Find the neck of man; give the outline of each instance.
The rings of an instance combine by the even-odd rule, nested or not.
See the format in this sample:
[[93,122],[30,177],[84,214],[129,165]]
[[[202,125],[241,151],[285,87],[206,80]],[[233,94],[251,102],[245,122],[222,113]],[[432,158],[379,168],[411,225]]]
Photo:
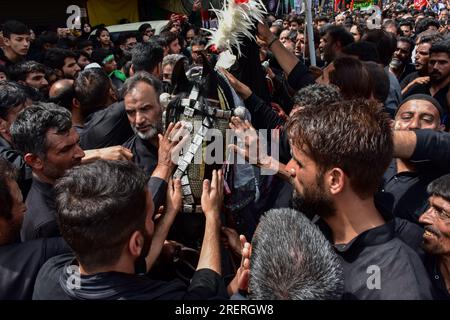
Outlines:
[[338,195],[335,200],[336,212],[329,217],[323,218],[331,229],[333,234],[333,244],[347,244],[349,243],[360,234],[366,231],[383,225],[385,222],[381,215],[375,207],[373,195],[366,199],[360,199],[356,194],[351,191],[344,191],[344,194]]
[[37,172],[33,170],[33,174],[34,178],[35,178],[39,181],[43,183],[48,183],[46,184],[54,185],[56,183],[56,179],[51,178],[44,175],[40,172]]
[[396,160],[397,168],[397,173],[408,172],[414,172],[416,171],[416,167],[410,162],[406,160],[397,158]]
[[11,49],[9,47],[5,47],[4,52],[5,55],[7,59],[13,63],[16,63],[22,59],[22,56],[21,56],[17,54]]
[[444,255],[439,258],[439,265],[440,271],[444,279],[445,284],[448,292],[450,293],[450,256],[448,255]]
[[450,75],[441,81],[437,82],[431,82],[431,85],[430,92],[433,97],[438,91],[447,86],[450,82]]
[[116,272],[128,274],[134,274],[135,272],[135,268],[133,260],[128,258],[123,255],[119,258],[118,262],[113,265],[109,266],[102,267],[89,269],[90,268],[86,268],[80,264],[79,265],[79,270],[81,275],[85,276],[89,276],[101,273]]

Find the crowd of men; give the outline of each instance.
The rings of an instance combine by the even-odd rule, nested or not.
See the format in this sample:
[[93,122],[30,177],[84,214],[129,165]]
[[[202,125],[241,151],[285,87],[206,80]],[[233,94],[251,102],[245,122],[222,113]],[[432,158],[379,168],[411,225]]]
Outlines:
[[[357,10],[313,17],[314,53],[310,49],[304,15],[269,16],[255,28],[261,69],[264,65],[264,88],[256,87],[235,73],[219,68],[246,106],[252,121],[231,117],[230,126],[237,134],[273,128],[280,138],[279,155],[256,159],[255,166],[278,169],[265,193],[272,194],[263,212],[255,213],[252,222],[229,226],[222,212],[227,188],[223,170],[214,170],[210,179],[203,181],[201,203],[203,221],[198,247],[176,235],[188,232],[194,215],[182,213],[183,182],[172,177],[177,167],[171,156],[182,143],[177,138],[185,125],[179,122],[164,126],[162,93],[172,93],[177,84],[172,74],[178,61],[183,60],[188,75],[201,74],[205,62],[214,66],[220,52],[208,46],[208,35],[198,23],[200,3],[195,1],[191,17],[174,16],[158,36],[150,24],[143,24],[136,33],[123,33],[112,42],[108,29],[100,26],[93,37],[88,23],[77,33],[60,28],[36,35],[22,21],[8,20],[1,25],[0,55],[0,299],[131,299],[135,300],[238,299],[450,299],[450,33],[448,12],[450,4],[418,10],[405,6],[385,9],[379,29],[368,21],[371,14]],[[263,143],[255,138],[243,146],[231,145],[231,149],[250,160],[249,145]],[[311,55],[316,57],[317,65],[311,65]]]

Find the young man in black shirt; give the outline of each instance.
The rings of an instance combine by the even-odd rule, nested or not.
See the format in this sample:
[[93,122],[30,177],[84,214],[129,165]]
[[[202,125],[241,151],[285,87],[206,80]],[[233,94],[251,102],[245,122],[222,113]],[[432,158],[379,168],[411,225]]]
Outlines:
[[56,220],[56,212],[53,185],[67,170],[80,163],[85,154],[79,145],[79,135],[72,126],[71,116],[69,111],[53,104],[41,103],[32,106],[24,110],[18,115],[16,120],[11,127],[12,142],[16,149],[22,153],[25,162],[33,171],[33,181],[31,189],[26,199],[27,211],[22,228],[21,235],[23,242],[39,238],[59,236],[59,230]]
[[429,201],[429,208],[420,217],[420,222],[424,225],[425,229],[423,237],[423,246],[428,255],[426,265],[431,279],[436,290],[436,299],[450,299],[450,175],[445,175],[432,182],[428,187],[428,192],[430,196]]
[[223,199],[223,174],[214,170],[211,184],[205,181],[203,189],[202,205],[206,218],[205,236],[196,272],[189,286],[177,279],[168,282],[150,279],[144,274],[150,269],[160,252],[170,227],[182,204],[181,181],[177,180],[170,184],[164,215],[154,224],[155,207],[150,192],[146,188],[148,177],[131,162],[114,162],[98,161],[89,165],[77,167],[69,171],[67,175],[59,181],[56,187],[58,212],[63,236],[74,251],[75,255],[62,255],[48,261],[40,271],[35,287],[33,299],[98,299],[155,300],[206,299],[216,297],[228,297],[221,278],[220,247],[220,209]]
[[3,25],[3,32],[4,48],[2,51],[0,48],[0,65],[3,65],[7,67],[10,67],[19,62],[25,59],[30,47],[30,31],[28,27],[21,22],[13,20],[9,20],[11,21],[6,21]]
[[22,243],[20,243],[20,229],[26,209],[20,190],[16,182],[17,172],[8,161],[0,159],[0,267],[0,300],[20,300],[31,299],[35,280],[39,270],[44,263],[50,258],[57,255],[71,251],[62,238],[43,239]]
[[344,271],[344,297],[348,299],[432,299],[431,284],[425,269],[418,255],[395,234],[396,220],[386,222],[374,204],[374,194],[382,175],[392,159],[394,147],[389,119],[379,106],[365,101],[342,101],[332,104],[327,108],[307,108],[294,114],[287,126],[287,131],[291,143],[293,159],[287,165],[294,183],[296,191],[295,199],[301,211],[309,215],[318,215],[324,222],[324,231],[341,259]]

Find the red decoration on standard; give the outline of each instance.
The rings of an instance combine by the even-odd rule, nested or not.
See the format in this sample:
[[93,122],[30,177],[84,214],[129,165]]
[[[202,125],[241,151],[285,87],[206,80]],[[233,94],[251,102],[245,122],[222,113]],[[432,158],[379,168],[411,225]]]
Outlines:
[[250,1],[248,0],[235,0],[235,3],[238,4],[248,3]]

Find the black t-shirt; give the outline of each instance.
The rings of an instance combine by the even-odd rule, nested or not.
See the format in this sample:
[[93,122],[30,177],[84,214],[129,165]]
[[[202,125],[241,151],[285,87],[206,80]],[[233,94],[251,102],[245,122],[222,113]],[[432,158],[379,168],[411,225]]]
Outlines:
[[26,202],[27,209],[22,226],[21,233],[21,237],[22,241],[28,241],[40,238],[56,237],[60,236],[60,230],[56,218],[57,214],[56,212],[55,193],[52,185],[44,183],[33,177],[32,187],[27,197]]
[[86,119],[84,126],[80,131],[80,146],[85,150],[104,148],[113,146],[122,145],[131,137],[134,135],[125,111],[124,101],[115,103],[108,107],[95,112],[89,115]]
[[398,173],[395,159],[384,174],[382,183],[379,191],[376,195],[377,204],[384,210],[390,212],[395,216],[417,223],[420,216],[428,208],[428,194],[426,190],[429,183],[443,175],[450,173],[450,133],[424,129],[415,131],[417,138],[416,148],[410,160],[415,166],[416,171]]
[[133,161],[137,166],[145,171],[149,175],[151,175],[156,167],[158,162],[158,148],[157,148],[147,141],[145,141],[136,135],[135,135],[126,142],[123,146],[131,150],[133,154]]
[[50,259],[42,268],[37,278],[33,296],[33,300],[159,300],[201,300],[217,298],[228,298],[224,284],[220,275],[209,269],[204,269],[196,271],[188,287],[180,280],[164,281],[154,280],[144,275],[127,274],[118,272],[108,272],[87,276],[77,276],[78,267],[72,254],[65,254]]
[[[415,250],[416,242],[408,240],[412,235],[417,238],[418,234],[405,227],[399,219],[394,219],[381,226],[363,232],[346,245],[334,245],[335,250],[342,262],[344,273],[344,299],[371,300],[420,300],[433,299],[434,295],[433,288],[421,258]],[[331,231],[324,221],[319,220],[318,225],[327,238],[331,240]],[[410,241],[411,245],[404,243]]]
[[49,258],[66,253],[70,252],[70,249],[62,238],[51,238],[49,239],[41,239],[22,243],[18,243],[2,246],[0,246],[0,300],[31,300],[36,277],[39,271],[42,266]]
[[440,270],[438,257],[434,256],[428,255],[426,256],[425,265],[426,267],[435,290],[435,299],[440,300],[450,300],[450,293],[447,288],[444,278]]
[[403,79],[400,84],[402,90],[410,83],[414,80],[419,77],[419,75],[417,71],[416,71],[409,74],[405,77]]

